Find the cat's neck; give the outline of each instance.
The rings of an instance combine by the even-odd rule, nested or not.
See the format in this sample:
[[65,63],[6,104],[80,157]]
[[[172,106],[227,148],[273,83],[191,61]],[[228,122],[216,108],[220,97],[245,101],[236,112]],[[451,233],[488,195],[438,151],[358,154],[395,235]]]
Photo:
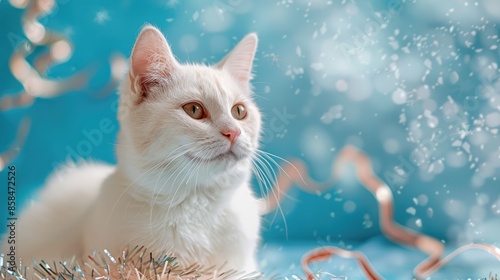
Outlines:
[[[247,186],[249,179],[249,175],[245,174],[241,177],[226,180],[215,181],[210,184],[204,184],[192,185],[195,183],[180,185],[170,185],[166,186],[153,175],[149,178],[137,178],[134,180],[126,175],[127,172],[123,165],[117,165],[115,172],[108,180],[105,187],[114,189],[115,196],[117,195],[124,196],[138,204],[146,204],[161,208],[172,208],[174,207],[183,208],[189,205],[193,204],[193,200],[197,200],[207,202],[214,205],[222,205],[229,202],[232,195],[238,189]],[[167,189],[170,191],[161,191],[164,186],[163,190]],[[143,174],[142,177],[149,176]]]

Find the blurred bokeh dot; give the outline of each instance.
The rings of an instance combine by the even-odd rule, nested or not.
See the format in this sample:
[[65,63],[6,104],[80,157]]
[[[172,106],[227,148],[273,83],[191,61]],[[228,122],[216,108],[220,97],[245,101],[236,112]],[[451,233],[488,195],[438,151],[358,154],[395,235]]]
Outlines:
[[198,20],[201,24],[201,26],[205,31],[210,32],[220,32],[224,31],[230,27],[234,21],[232,12],[226,11],[223,13],[219,12],[216,7],[210,7],[200,14],[200,18]]
[[389,138],[384,141],[384,149],[387,153],[391,154],[395,154],[399,152],[400,150],[400,146],[399,142],[395,139],[393,138]]
[[352,201],[349,200],[347,201],[343,204],[343,210],[347,213],[353,213],[356,209],[356,204]]

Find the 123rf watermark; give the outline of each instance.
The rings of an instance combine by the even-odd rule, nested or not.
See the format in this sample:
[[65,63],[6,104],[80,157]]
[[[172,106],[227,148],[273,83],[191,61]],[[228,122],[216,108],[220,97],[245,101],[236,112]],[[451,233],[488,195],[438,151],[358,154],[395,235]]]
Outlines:
[[16,166],[8,166],[7,179],[6,189],[7,193],[7,217],[6,222],[7,232],[6,241],[8,245],[6,246],[7,254],[5,259],[7,264],[7,269],[13,272],[17,270],[16,257],[16,223],[17,219],[16,212]]

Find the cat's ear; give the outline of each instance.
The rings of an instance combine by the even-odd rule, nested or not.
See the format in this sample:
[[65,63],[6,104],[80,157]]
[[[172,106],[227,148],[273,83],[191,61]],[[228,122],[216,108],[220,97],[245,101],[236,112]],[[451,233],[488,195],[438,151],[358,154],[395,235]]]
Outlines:
[[236,80],[240,85],[246,88],[250,88],[249,81],[253,78],[252,74],[252,70],[253,62],[258,42],[258,36],[254,33],[250,33],[243,38],[234,48],[231,52],[224,57],[216,66],[220,69],[227,70]]
[[137,39],[133,48],[130,60],[130,66],[129,77],[131,81],[131,90],[141,98],[147,97],[149,87],[158,83],[171,75],[179,65],[172,53],[171,49],[162,33],[156,28],[150,25],[146,25],[141,31]]

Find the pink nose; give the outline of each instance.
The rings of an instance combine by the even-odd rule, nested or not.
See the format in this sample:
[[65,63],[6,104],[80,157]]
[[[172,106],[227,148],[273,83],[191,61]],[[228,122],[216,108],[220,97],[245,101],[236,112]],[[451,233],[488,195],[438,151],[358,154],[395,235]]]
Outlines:
[[236,139],[240,134],[241,133],[240,130],[235,130],[227,129],[229,130],[221,131],[221,134],[228,139],[231,143],[231,144],[235,142]]

